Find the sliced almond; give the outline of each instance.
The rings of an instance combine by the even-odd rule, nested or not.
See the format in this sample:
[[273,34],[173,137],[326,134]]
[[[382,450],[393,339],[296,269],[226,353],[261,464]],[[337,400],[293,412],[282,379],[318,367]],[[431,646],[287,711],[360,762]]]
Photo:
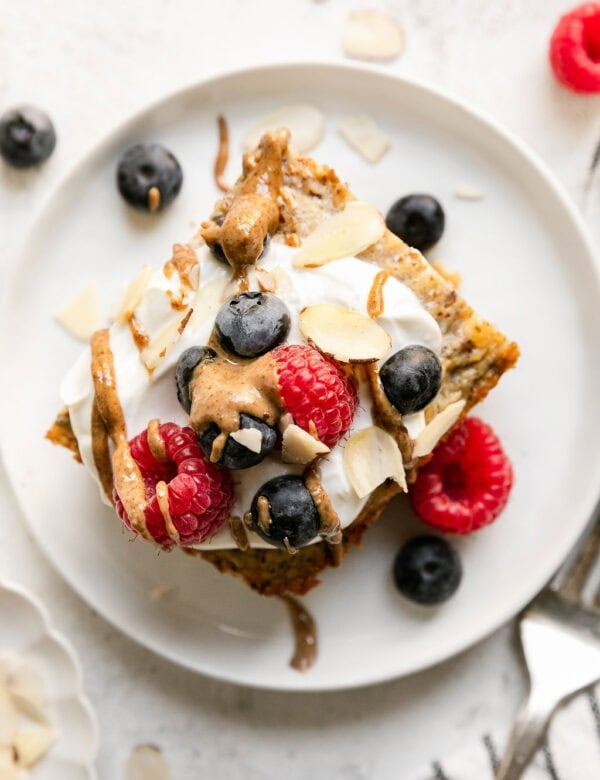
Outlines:
[[90,284],[85,287],[73,298],[55,315],[56,319],[66,331],[79,340],[87,342],[93,333],[101,327],[100,303],[97,289],[94,284]]
[[242,446],[255,453],[260,453],[262,445],[262,434],[257,428],[243,428],[229,434],[230,437]]
[[151,745],[140,745],[133,749],[128,759],[125,771],[125,780],[172,780],[172,775],[169,767],[162,753],[158,747]]
[[282,127],[289,129],[291,136],[290,144],[294,151],[301,154],[308,152],[320,142],[324,134],[325,126],[324,115],[317,107],[307,104],[295,104],[282,107],[258,119],[253,126],[248,129],[244,136],[242,144],[244,151],[248,152],[253,150],[258,144],[263,134],[269,131],[274,131]]
[[30,719],[44,725],[48,725],[49,719],[46,710],[46,704],[43,681],[35,671],[25,666],[21,666],[11,671],[7,679],[6,688],[18,712]]
[[11,745],[17,730],[18,722],[18,714],[13,702],[9,694],[4,688],[0,688],[0,747],[6,747]]
[[223,300],[223,294],[228,282],[227,277],[219,277],[207,282],[201,286],[191,303],[193,310],[188,326],[192,332],[197,329],[210,318],[214,319],[220,307]]
[[293,288],[293,283],[288,273],[284,269],[278,266],[271,272],[270,272],[275,281],[275,290],[280,294],[291,291]]
[[370,117],[363,115],[345,117],[339,127],[339,131],[346,141],[370,163],[377,163],[390,147],[390,140]]
[[372,9],[352,12],[348,15],[344,29],[342,42],[345,54],[349,57],[363,60],[388,61],[397,58],[404,48],[404,35],[401,27],[395,19],[382,11]]
[[9,770],[15,768],[17,765],[17,761],[14,749],[12,745],[4,747],[0,747],[0,778],[4,780],[4,770]]
[[460,417],[465,406],[465,400],[461,400],[450,404],[446,407],[430,421],[417,437],[414,444],[413,453],[413,457],[421,457],[430,454],[441,439],[455,424]]
[[331,261],[345,257],[356,255],[378,241],[384,234],[386,227],[382,216],[371,204],[354,201],[347,204],[344,210],[336,213],[319,224],[317,228],[304,239],[301,248],[293,255],[293,265],[300,268],[305,267],[312,268],[321,266]]
[[454,191],[454,194],[457,198],[467,200],[479,200],[483,199],[484,195],[482,191],[475,187],[471,185],[466,184],[462,184],[457,186]]
[[141,302],[150,281],[153,272],[151,266],[144,266],[135,278],[131,282],[128,286],[124,294],[123,298],[115,315],[115,321],[121,323],[127,323]]
[[349,481],[359,498],[367,496],[387,479],[391,478],[399,484],[403,491],[407,490],[404,468],[400,451],[396,442],[393,437],[381,428],[373,426],[359,431],[351,436],[344,447],[343,458],[344,469]]
[[262,292],[268,292],[275,293],[277,289],[277,280],[275,274],[265,269],[266,268],[256,267],[255,272],[259,287]]
[[34,729],[24,729],[19,731],[14,738],[13,745],[17,754],[17,758],[19,765],[28,768],[32,767],[40,761],[48,752],[56,740],[57,736],[53,728],[36,728]]
[[406,428],[410,438],[414,440],[423,431],[426,426],[425,414],[423,410],[402,416],[402,423]]
[[283,433],[282,442],[282,462],[287,463],[308,464],[320,455],[326,454],[331,451],[326,445],[298,426],[292,423],[286,426]]
[[192,313],[192,309],[188,307],[183,315],[180,314],[176,317],[170,320],[141,352],[141,358],[148,371],[153,372],[171,349],[175,346],[188,323]]
[[391,349],[391,339],[385,330],[371,318],[359,312],[333,304],[317,304],[306,308],[301,312],[299,320],[300,331],[309,344],[324,354],[342,363],[372,363],[383,357]]

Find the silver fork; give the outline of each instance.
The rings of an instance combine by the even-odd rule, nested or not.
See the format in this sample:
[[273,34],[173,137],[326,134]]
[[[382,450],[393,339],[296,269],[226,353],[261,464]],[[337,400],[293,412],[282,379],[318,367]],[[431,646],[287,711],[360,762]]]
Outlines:
[[600,521],[596,513],[592,524],[549,585],[534,599],[521,616],[520,634],[530,681],[530,690],[528,698],[518,713],[505,753],[496,775],[496,780],[519,780],[542,741],[550,719],[559,704],[600,679],[600,600],[598,594],[598,575],[600,571]]

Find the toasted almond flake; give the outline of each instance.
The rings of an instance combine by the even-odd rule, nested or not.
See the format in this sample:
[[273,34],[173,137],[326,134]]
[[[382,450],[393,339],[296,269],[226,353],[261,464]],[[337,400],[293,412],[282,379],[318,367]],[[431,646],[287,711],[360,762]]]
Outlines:
[[53,728],[36,728],[34,729],[24,729],[19,731],[14,738],[13,745],[16,751],[19,765],[28,768],[35,766],[48,752],[56,740],[57,736]]
[[228,282],[226,277],[216,278],[202,285],[191,302],[193,312],[188,323],[188,327],[193,331],[197,329],[204,323],[210,319],[214,319],[220,307],[223,299],[223,294]]
[[144,266],[128,286],[125,292],[114,318],[116,322],[123,323],[127,323],[141,302],[144,294],[147,288],[153,272],[151,266]]
[[101,327],[100,302],[96,285],[91,283],[86,286],[59,311],[55,316],[60,325],[70,334],[81,341],[87,342],[93,333]]
[[259,288],[263,292],[268,292],[275,293],[277,289],[277,279],[274,273],[258,266],[255,271],[256,276]]
[[298,426],[292,423],[286,426],[283,433],[282,442],[282,462],[287,463],[308,464],[320,455],[326,454],[331,451],[326,445]]
[[3,774],[4,770],[9,770],[15,768],[17,765],[16,755],[12,745],[8,746],[0,747],[0,778],[4,779],[5,775]]
[[391,478],[399,484],[403,491],[407,490],[404,468],[400,451],[393,437],[381,428],[373,426],[359,431],[351,436],[345,446],[343,454],[343,465],[348,479],[359,498],[364,498],[387,479]]
[[358,254],[379,240],[385,233],[385,223],[380,213],[370,204],[354,201],[347,204],[344,210],[336,213],[319,224],[317,228],[304,239],[301,248],[293,255],[293,266],[298,267],[318,267],[337,259]]
[[463,184],[457,186],[454,191],[454,194],[457,198],[467,200],[479,200],[483,199],[484,195],[482,191],[475,187],[467,184]]
[[344,29],[342,42],[345,54],[349,57],[364,60],[387,61],[397,58],[403,50],[404,44],[404,34],[398,22],[392,17],[381,11],[372,9],[352,12],[348,15]]
[[325,124],[323,113],[317,107],[307,104],[295,104],[282,107],[273,111],[257,120],[253,126],[249,128],[244,136],[242,144],[244,151],[250,152],[257,146],[263,134],[269,131],[274,131],[282,127],[289,129],[291,136],[290,144],[296,153],[303,154],[314,148],[321,140],[324,134]]
[[373,320],[362,313],[333,304],[317,304],[306,308],[301,312],[299,320],[300,331],[309,344],[324,354],[344,363],[372,363],[383,357],[391,349],[391,339],[385,330]]
[[168,322],[151,341],[149,345],[141,350],[141,359],[149,372],[154,371],[167,354],[175,345],[179,339],[189,321],[192,314],[192,309],[188,308],[182,316],[180,314]]
[[339,131],[346,141],[368,161],[372,163],[379,161],[390,147],[390,141],[373,119],[365,115],[347,116],[339,126]]
[[0,688],[0,747],[6,747],[11,745],[17,730],[18,722],[18,715],[12,699],[9,694],[4,688]]
[[292,281],[288,273],[282,268],[278,266],[270,273],[274,278],[276,291],[280,294],[291,291],[293,287]]
[[151,745],[139,745],[133,749],[128,759],[125,772],[125,780],[172,780],[171,771],[162,753],[158,747]]
[[406,428],[409,435],[414,441],[417,437],[426,426],[425,414],[423,410],[402,416],[402,423]]
[[413,457],[421,457],[430,454],[443,436],[453,427],[460,417],[465,406],[465,401],[461,400],[450,404],[432,419],[423,430],[416,438],[413,450]]
[[243,428],[229,434],[231,438],[247,449],[255,453],[260,453],[262,444],[262,434],[257,428]]

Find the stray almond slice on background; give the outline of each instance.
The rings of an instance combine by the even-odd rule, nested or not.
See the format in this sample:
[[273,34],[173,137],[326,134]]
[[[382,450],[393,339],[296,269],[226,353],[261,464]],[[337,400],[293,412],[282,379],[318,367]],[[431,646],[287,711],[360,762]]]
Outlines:
[[385,61],[397,58],[403,50],[404,44],[404,34],[396,20],[382,11],[372,9],[352,12],[348,15],[344,29],[342,41],[344,52],[348,57],[364,60],[378,60]]
[[384,235],[386,227],[383,218],[374,206],[357,201],[350,201],[344,210],[336,213],[319,224],[315,230],[303,239],[302,247],[293,255],[293,266],[298,267],[318,267],[334,260],[358,254],[376,242]]
[[374,426],[359,431],[351,436],[345,446],[343,454],[343,462],[346,476],[359,498],[363,498],[389,478],[393,479],[406,493],[407,488],[404,468],[400,451],[394,438],[382,429]]
[[415,440],[413,451],[413,457],[421,457],[430,454],[440,440],[452,427],[457,422],[461,415],[465,406],[465,401],[461,400],[450,404],[432,419],[420,433]]
[[282,443],[282,462],[287,463],[308,464],[320,455],[326,454],[331,451],[325,444],[316,439],[308,432],[293,423],[286,426],[283,432]]
[[299,323],[301,333],[308,343],[324,354],[342,363],[372,363],[382,358],[391,349],[391,340],[386,331],[371,318],[359,312],[333,304],[317,304],[306,308],[300,314]]
[[457,186],[454,191],[455,197],[465,200],[479,200],[483,199],[484,195],[482,191],[475,187],[471,185],[467,184],[463,184]]
[[339,127],[339,131],[346,141],[368,161],[372,163],[378,162],[390,147],[390,140],[376,124],[373,119],[365,115],[345,117]]
[[303,154],[314,148],[322,139],[325,127],[324,115],[317,107],[307,104],[295,104],[281,107],[257,120],[253,126],[248,129],[244,136],[242,144],[244,151],[248,152],[253,150],[258,144],[263,134],[269,131],[274,131],[282,127],[288,128],[291,134],[290,144],[296,153]]
[[150,281],[153,272],[151,266],[144,266],[128,286],[124,294],[123,299],[115,315],[115,321],[121,323],[126,323],[140,304]]
[[101,327],[100,303],[97,289],[95,284],[90,284],[85,287],[73,298],[54,316],[66,331],[79,340],[87,342],[95,331]]
[[249,450],[255,453],[260,453],[262,444],[262,434],[257,428],[243,428],[229,434],[230,438]]
[[40,761],[48,752],[57,739],[56,732],[51,728],[36,728],[34,729],[23,729],[16,734],[13,743],[16,752],[19,765],[28,768],[32,767]]
[[125,780],[172,780],[172,775],[169,767],[162,753],[158,747],[151,745],[139,745],[133,749],[128,759],[125,771]]

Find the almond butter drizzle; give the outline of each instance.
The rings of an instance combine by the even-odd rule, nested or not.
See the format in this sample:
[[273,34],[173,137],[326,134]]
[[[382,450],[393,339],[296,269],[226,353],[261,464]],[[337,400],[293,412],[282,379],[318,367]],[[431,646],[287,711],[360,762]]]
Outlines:
[[318,646],[316,625],[312,616],[300,602],[288,595],[282,595],[280,599],[286,603],[292,623],[295,640],[295,648],[293,656],[290,662],[291,667],[302,672],[307,671],[316,662]]
[[413,443],[403,422],[400,414],[391,404],[387,398],[380,382],[377,368],[375,364],[369,364],[363,366],[368,381],[373,401],[372,413],[374,422],[393,436],[400,450],[404,463],[408,463],[412,457]]
[[189,244],[173,244],[172,257],[163,265],[163,273],[169,280],[175,272],[179,275],[180,283],[180,289],[178,293],[168,290],[167,292],[172,308],[176,310],[181,310],[185,308],[188,302],[189,292],[198,290],[200,278],[198,258],[194,249]]
[[150,450],[155,459],[161,462],[167,462],[169,459],[165,442],[160,432],[160,424],[159,420],[155,418],[150,421],[147,428],[147,439]]
[[230,516],[228,520],[229,529],[232,537],[238,548],[242,551],[248,550],[250,546],[245,524],[239,516]]
[[128,324],[135,344],[138,350],[141,351],[150,344],[150,337],[143,326],[133,313],[128,319]]
[[114,505],[113,494],[113,490],[114,486],[113,482],[112,465],[109,444],[109,436],[103,419],[98,409],[96,398],[94,398],[92,406],[91,425],[92,447],[93,460],[105,495],[110,502]]
[[340,519],[334,507],[321,482],[318,461],[314,461],[307,468],[304,473],[304,482],[310,494],[317,509],[320,519],[320,526],[319,533],[321,537],[331,545],[339,545],[342,540],[342,532]]
[[275,132],[266,133],[261,139],[256,156],[245,156],[244,160],[245,180],[238,186],[224,218],[222,225],[218,226],[213,220],[202,224],[201,235],[209,245],[219,242],[231,266],[236,270],[245,265],[254,265],[262,252],[267,234],[272,234],[278,229],[280,216],[279,196],[283,181],[282,161],[287,152],[289,137],[289,130],[281,129]]
[[381,270],[374,277],[369,293],[367,303],[367,311],[370,318],[376,319],[382,315],[384,311],[384,304],[383,289],[386,282],[391,276],[391,270]]
[[[95,392],[94,402],[103,421],[106,433],[99,433],[99,426],[96,426],[96,437],[108,434],[114,445],[114,451],[112,455],[112,468],[114,484],[128,517],[133,530],[149,540],[153,540],[147,529],[145,514],[146,504],[146,489],[140,470],[132,456],[129,448],[126,425],[118,394],[114,369],[113,355],[110,346],[110,336],[108,328],[93,333],[91,340],[92,363],[91,370]],[[92,444],[93,450],[103,446],[96,441],[96,445]]]
[[156,492],[157,502],[163,518],[168,535],[176,544],[180,544],[180,536],[178,531],[173,522],[170,512],[168,486],[164,481],[159,481],[156,485]]
[[214,175],[216,186],[224,192],[228,192],[231,188],[226,182],[224,178],[224,174],[227,164],[229,156],[229,134],[226,120],[223,115],[218,115],[217,120],[219,136],[219,145],[214,167]]
[[[220,458],[228,435],[239,429],[241,413],[246,413],[259,419],[274,427],[277,423],[282,412],[281,401],[279,397],[275,362],[269,354],[254,360],[237,364],[222,356],[209,363],[197,366],[190,384],[190,397],[192,402],[189,425],[200,434],[212,423],[217,424],[221,432],[214,441],[210,460],[216,463]],[[224,388],[230,389],[229,403],[224,403]]]

